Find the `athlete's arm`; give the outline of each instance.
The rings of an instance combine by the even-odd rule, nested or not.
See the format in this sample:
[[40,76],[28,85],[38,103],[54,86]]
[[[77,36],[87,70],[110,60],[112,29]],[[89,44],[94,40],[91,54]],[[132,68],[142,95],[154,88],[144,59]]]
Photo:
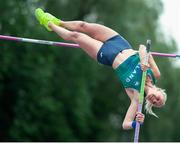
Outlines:
[[152,55],[150,53],[148,64],[149,62],[150,68],[151,68],[156,79],[159,79],[161,75],[160,72],[160,71]]
[[144,64],[145,57],[147,53],[146,48],[144,45],[140,45],[139,49],[139,53],[141,64],[143,70],[147,70],[148,67],[150,67],[151,68],[156,79],[160,78],[160,72],[158,67],[154,60],[153,56],[150,54],[149,57],[148,62],[148,66],[145,65]]
[[132,95],[135,94],[131,91],[127,89],[126,90],[126,91],[131,100],[131,102],[126,114],[122,125],[125,130],[131,129],[133,128],[132,125],[133,121],[137,121],[142,124],[144,121],[144,114],[140,113],[137,113],[138,101],[138,96],[136,95]]

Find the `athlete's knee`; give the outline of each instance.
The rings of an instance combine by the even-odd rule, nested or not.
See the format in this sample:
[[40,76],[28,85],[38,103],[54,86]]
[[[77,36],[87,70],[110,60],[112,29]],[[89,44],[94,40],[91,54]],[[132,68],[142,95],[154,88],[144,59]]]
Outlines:
[[83,30],[83,31],[87,29],[89,25],[89,23],[84,21],[80,21],[79,28]]
[[70,32],[68,37],[66,37],[68,38],[64,40],[72,41],[76,41],[80,38],[81,34],[81,33],[75,31],[71,31],[73,32]]

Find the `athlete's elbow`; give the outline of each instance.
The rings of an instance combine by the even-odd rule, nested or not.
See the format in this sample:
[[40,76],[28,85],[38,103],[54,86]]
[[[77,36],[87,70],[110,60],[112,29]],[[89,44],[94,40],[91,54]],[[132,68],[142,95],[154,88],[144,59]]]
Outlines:
[[124,130],[128,130],[132,128],[131,127],[130,128],[129,123],[125,122],[123,122],[122,127]]
[[155,76],[156,79],[159,79],[161,77],[161,73],[159,72],[157,72]]

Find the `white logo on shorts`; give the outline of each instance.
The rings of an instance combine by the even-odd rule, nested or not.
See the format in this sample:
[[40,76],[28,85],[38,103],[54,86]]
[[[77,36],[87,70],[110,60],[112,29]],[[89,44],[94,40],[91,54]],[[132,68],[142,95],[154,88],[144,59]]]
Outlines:
[[101,59],[103,57],[103,53],[101,51],[100,55]]

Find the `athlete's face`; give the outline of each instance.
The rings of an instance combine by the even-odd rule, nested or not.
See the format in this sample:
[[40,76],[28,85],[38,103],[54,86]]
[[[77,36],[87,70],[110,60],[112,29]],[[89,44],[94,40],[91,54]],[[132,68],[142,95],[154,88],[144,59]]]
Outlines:
[[146,99],[152,104],[153,104],[154,107],[160,107],[164,105],[164,102],[165,98],[163,94],[154,86],[152,86],[152,88],[151,86],[146,94],[148,95],[146,95]]

